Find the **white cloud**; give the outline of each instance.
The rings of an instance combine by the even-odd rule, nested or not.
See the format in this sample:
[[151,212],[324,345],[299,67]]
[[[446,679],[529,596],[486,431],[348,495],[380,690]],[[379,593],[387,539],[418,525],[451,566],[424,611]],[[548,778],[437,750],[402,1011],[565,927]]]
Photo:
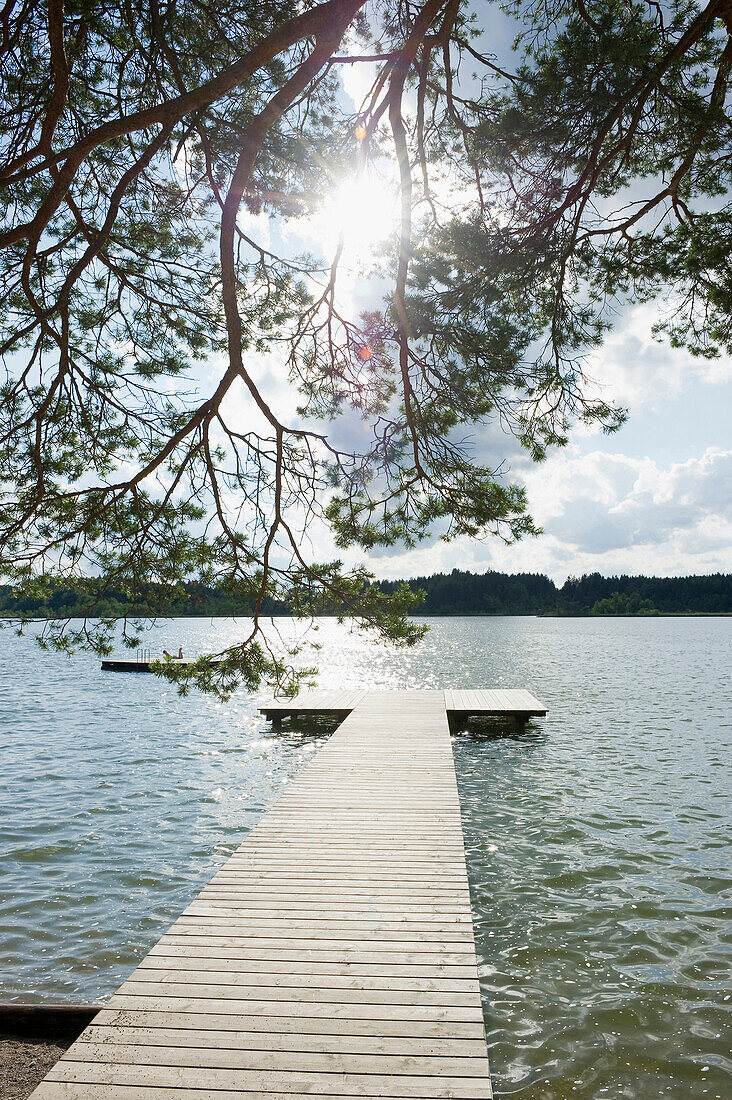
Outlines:
[[732,520],[732,451],[709,450],[700,458],[672,464],[668,469],[660,469],[652,459],[633,459],[620,455],[609,455],[599,451],[583,456],[569,454],[556,459],[547,478],[539,470],[531,480],[530,493],[534,499],[542,481],[551,488],[547,500],[537,499],[537,517],[540,521],[546,517],[545,530],[580,551],[601,554],[609,550],[658,545],[692,530],[704,520]]
[[674,573],[726,571],[732,567],[732,451],[709,448],[702,457],[661,467],[650,458],[640,459],[597,451],[581,456],[577,447],[553,458],[529,477],[529,497],[537,519],[545,527],[545,551],[556,567],[562,561],[570,563],[573,572],[595,569],[602,572],[635,571]]
[[372,568],[380,575],[393,577],[425,574],[457,568],[480,572],[490,569],[512,572],[543,572],[562,582],[567,575],[598,571],[605,574],[632,573],[675,575],[732,570],[732,452],[711,448],[701,457],[663,467],[652,461],[598,451],[583,455],[576,445],[554,456],[531,472],[527,484],[532,513],[545,530],[544,536],[508,547],[493,539],[483,542],[460,540],[453,544],[432,543],[405,554],[371,559]]
[[660,398],[676,396],[692,383],[717,384],[732,380],[732,358],[724,356],[711,360],[696,358],[684,349],[672,349],[666,341],[657,341],[652,334],[652,327],[659,317],[658,303],[647,303],[632,307],[621,317],[615,330],[609,334],[599,351],[588,360],[587,373],[599,387],[604,398],[628,407],[633,411]]
[[242,207],[237,217],[237,224],[243,233],[255,240],[257,244],[264,248],[269,248],[271,244],[271,219],[269,214],[265,211],[254,213],[246,207]]
[[[379,65],[374,62],[359,62],[341,65],[340,73],[343,89],[352,101],[355,110],[359,110],[372,88],[378,73]],[[349,50],[350,55],[354,55],[357,51]]]

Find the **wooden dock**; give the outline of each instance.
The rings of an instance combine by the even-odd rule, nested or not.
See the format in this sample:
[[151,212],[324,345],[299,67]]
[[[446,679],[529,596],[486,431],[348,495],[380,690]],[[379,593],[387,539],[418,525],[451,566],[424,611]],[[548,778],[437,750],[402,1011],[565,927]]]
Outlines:
[[[544,705],[529,692],[522,689],[481,689],[477,690],[451,690],[437,691],[432,694],[442,696],[443,707],[450,718],[465,720],[472,716],[509,716],[522,720],[547,715]],[[345,718],[370,692],[357,689],[340,690],[321,690],[303,693],[291,699],[272,699],[258,708],[268,719],[276,721],[286,717],[321,715]]]
[[[482,1014],[458,797],[444,691],[368,692],[332,700],[348,717],[66,1053],[32,1095],[37,1100],[291,1100],[295,1097],[448,1098],[479,1100],[492,1096]],[[471,710],[474,699],[450,700]]]
[[[153,673],[153,664],[166,664],[165,659],[162,655],[154,659],[141,659],[134,657],[127,659],[111,658],[102,659],[101,666],[102,671],[145,673]],[[182,664],[192,664],[196,658],[173,658],[170,663],[177,665]]]

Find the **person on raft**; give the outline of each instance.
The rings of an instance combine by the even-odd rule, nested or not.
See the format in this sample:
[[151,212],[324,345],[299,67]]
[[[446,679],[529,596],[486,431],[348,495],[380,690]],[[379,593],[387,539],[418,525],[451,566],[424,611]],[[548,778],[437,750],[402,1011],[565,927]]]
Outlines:
[[181,646],[178,653],[177,657],[170,653],[165,649],[163,649],[163,654],[166,658],[174,660],[181,660],[183,657],[183,651]]

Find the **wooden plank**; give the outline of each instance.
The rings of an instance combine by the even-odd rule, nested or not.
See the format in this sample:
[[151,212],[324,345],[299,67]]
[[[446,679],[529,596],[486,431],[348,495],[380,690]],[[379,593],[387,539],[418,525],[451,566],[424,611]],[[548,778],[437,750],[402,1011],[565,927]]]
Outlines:
[[269,714],[333,712],[350,714],[226,863],[176,921],[34,1093],[35,1100],[128,1100],[195,1100],[252,1097],[375,1097],[477,1100],[491,1095],[459,806],[446,709],[450,701],[473,706],[474,698],[438,691],[379,693],[345,689],[267,703],[261,708]]
[[317,1001],[304,998],[262,999],[255,1000],[245,995],[238,997],[225,995],[225,991],[216,990],[185,993],[172,987],[152,992],[137,991],[128,993],[118,992],[108,1002],[109,1008],[163,1011],[179,1011],[200,1014],[229,1012],[235,1015],[288,1017],[319,1020],[321,1027],[330,1027],[334,1020],[355,1021],[371,1021],[374,1027],[388,1021],[402,1021],[410,1024],[427,1023],[472,1024],[479,1019],[482,1027],[482,1018],[479,1007],[436,1004],[426,1004],[423,997],[388,1003],[373,1001],[358,1003],[344,998],[339,1000],[335,990],[328,1001]]
[[172,926],[169,934],[194,939],[204,936],[210,942],[222,937],[245,939],[253,937],[270,940],[304,938],[316,946],[321,940],[364,943],[369,941],[398,944],[405,941],[436,945],[473,943],[472,927],[467,925],[444,927],[432,925],[421,927],[417,925],[374,923],[346,924],[335,921],[328,922],[324,921],[317,925],[311,921],[284,921],[274,918],[268,921],[244,922],[236,926],[230,921],[203,919],[185,924],[182,919]]
[[421,938],[427,933],[437,933],[426,938],[443,940],[446,933],[455,932],[473,932],[467,912],[459,920],[446,914],[441,921],[420,922],[417,908],[412,914],[386,913],[375,909],[349,915],[350,919],[344,920],[331,914],[324,914],[316,920],[312,913],[300,914],[273,909],[264,911],[250,912],[237,921],[220,913],[185,912],[168,929],[172,935],[197,935],[195,928],[208,929],[213,924],[227,923],[231,930],[228,935],[280,936],[284,935],[288,938],[316,937],[333,938],[333,932],[343,939],[343,932],[352,931],[354,938],[374,938],[393,939],[395,934],[410,933],[419,929]]
[[545,716],[546,708],[538,699],[525,689],[481,689],[463,690],[447,689],[443,692],[446,712],[477,716],[483,715],[492,716],[512,715],[517,716]]
[[449,999],[440,998],[440,1002],[462,1004],[463,994],[469,1003],[474,1003],[475,975],[471,973],[462,978],[431,976],[420,973],[415,977],[408,977],[391,972],[367,973],[338,972],[336,967],[328,971],[305,972],[296,966],[281,972],[275,970],[257,971],[231,965],[232,960],[217,960],[218,966],[197,969],[196,960],[188,959],[185,967],[150,966],[136,970],[136,987],[145,983],[168,987],[173,984],[190,987],[208,984],[212,987],[232,986],[239,993],[244,990],[308,988],[319,994],[330,993],[335,989],[362,992],[426,992],[449,995]]
[[435,1055],[416,1058],[408,1054],[392,1055],[388,1061],[381,1054],[341,1052],[259,1050],[230,1044],[215,1046],[204,1032],[197,1032],[195,1041],[186,1033],[181,1032],[176,1044],[175,1033],[168,1032],[168,1042],[151,1043],[146,1033],[136,1032],[121,1042],[113,1029],[105,1029],[112,1035],[102,1034],[98,1042],[87,1041],[78,1045],[75,1060],[94,1062],[106,1060],[109,1055],[108,1047],[111,1043],[121,1048],[117,1053],[121,1061],[134,1065],[155,1064],[169,1066],[188,1066],[263,1071],[267,1070],[324,1073],[384,1074],[412,1075],[421,1073],[459,1075],[467,1077],[485,1077],[487,1056]]
[[415,1038],[444,1041],[465,1040],[480,1041],[486,1049],[483,1023],[448,1020],[381,1019],[377,1021],[347,1016],[327,1018],[296,1016],[291,1017],[278,1014],[249,1015],[240,1011],[236,1005],[226,1004],[212,1010],[210,1006],[202,1002],[198,1010],[180,1009],[173,1011],[168,1004],[159,1009],[151,1006],[136,1007],[128,1004],[123,1008],[106,1008],[96,1016],[95,1023],[107,1023],[120,1028],[134,1024],[227,1030],[238,1033],[275,1034],[289,1034],[313,1036],[348,1036],[411,1039]]
[[352,711],[367,693],[363,690],[321,690],[305,692],[291,699],[268,699],[259,708],[260,713],[285,716],[289,715],[315,713],[346,713]]
[[429,902],[390,901],[373,897],[365,900],[348,899],[341,902],[318,900],[312,901],[264,900],[260,902],[255,899],[243,900],[238,904],[234,901],[199,901],[192,903],[184,913],[188,916],[232,917],[237,919],[241,916],[275,914],[278,918],[284,915],[311,920],[335,919],[340,921],[361,920],[377,914],[385,916],[393,920],[413,919],[417,913],[421,921],[445,923],[449,920],[459,923],[471,924],[470,913],[464,908],[451,903]]
[[[300,1096],[316,1094],[342,1097],[372,1095],[383,1097],[433,1098],[440,1093],[435,1090],[441,1086],[442,1095],[460,1100],[490,1100],[492,1093],[488,1079],[474,1077],[390,1075],[385,1067],[381,1074],[333,1073],[321,1072],[303,1073],[292,1071],[224,1069],[198,1065],[131,1064],[112,1060],[113,1050],[106,1048],[107,1061],[79,1062],[68,1053],[49,1071],[47,1080],[101,1084],[121,1084],[138,1086],[189,1087],[193,1085],[207,1094],[214,1090],[231,1090],[234,1095],[249,1092],[264,1094],[279,1093]],[[159,1047],[150,1053],[159,1055]]]
[[[172,997],[224,1001],[246,1001],[249,1012],[272,1012],[271,1001],[286,1002],[286,1012],[292,1015],[293,986],[255,984],[241,975],[229,975],[227,981],[207,983],[208,974],[201,975],[199,981],[159,980],[155,972],[146,971],[121,985],[115,997]],[[297,988],[297,1012],[320,1015],[322,1006],[327,1006],[329,1011],[335,1006],[349,1006],[351,1010],[363,1011],[366,1019],[373,1017],[375,1005],[381,1010],[405,1007],[409,1012],[416,1011],[413,991],[392,988],[380,989],[367,988],[365,980],[350,987],[336,987],[333,982],[320,981],[319,985],[313,986],[302,983]],[[426,984],[419,994],[419,1012],[425,1012],[432,1008],[447,1011],[453,1019],[469,1019],[472,1009],[481,1007],[480,996],[473,983],[474,993],[433,992],[426,988]],[[153,974],[152,980],[144,980]]]
[[[38,1100],[203,1100],[239,1100],[247,1096],[253,1100],[293,1100],[292,1092],[263,1092],[257,1089],[254,1093],[222,1089],[201,1092],[198,1088],[177,1087],[153,1087],[100,1084],[68,1083],[45,1080],[33,1095]],[[360,1100],[382,1100],[383,1094],[361,1094]],[[306,1094],[310,1100],[323,1099],[323,1094],[310,1092]],[[410,1100],[410,1097],[391,1097],[390,1100]]]
[[[366,889],[376,882],[381,889],[396,890],[403,884],[406,888],[427,886],[437,890],[433,876],[428,873],[399,871],[391,875],[383,871],[379,874],[366,870],[345,867],[341,870],[314,870],[310,875],[304,874],[301,869],[285,870],[270,869],[248,870],[228,870],[215,875],[210,881],[209,888],[226,889],[236,887],[241,883],[249,887],[258,886],[266,887],[295,886],[335,887],[342,883],[349,883],[353,889]],[[456,885],[462,887],[468,878],[465,874],[442,875],[439,885],[451,891]]]
[[391,981],[398,987],[401,979],[445,977],[474,979],[478,969],[473,965],[454,965],[394,962],[383,956],[377,959],[352,961],[344,968],[342,960],[303,958],[301,952],[291,952],[284,958],[251,959],[246,952],[236,951],[214,955],[206,954],[195,948],[170,948],[163,953],[150,953],[137,969],[138,976],[143,970],[161,967],[168,970],[220,971],[224,966],[228,973],[255,973],[269,976],[283,974],[291,976],[316,975],[332,975],[340,980],[361,976],[377,975],[381,978]]
[[137,1022],[119,1026],[94,1024],[87,1029],[84,1041],[114,1044],[186,1045],[193,1047],[223,1047],[235,1050],[247,1050],[263,1052],[276,1051],[313,1053],[387,1055],[438,1058],[456,1057],[485,1059],[485,1047],[481,1039],[427,1039],[410,1036],[380,1037],[370,1035],[266,1033],[262,1032],[207,1029],[181,1026],[166,1026],[162,1021],[150,1020],[147,1015]]
[[[412,1057],[408,1055],[391,1056],[387,1061],[383,1055],[325,1052],[265,1051],[249,1050],[226,1043],[215,1045],[210,1041],[192,1040],[190,1035],[173,1041],[152,1043],[145,1036],[124,1036],[125,1042],[116,1041],[120,1061],[133,1065],[185,1066],[264,1071],[287,1071],[320,1073],[385,1074],[410,1075],[426,1073],[469,1077],[484,1077],[487,1069],[487,1056],[467,1057],[457,1055]],[[78,1043],[74,1059],[79,1062],[99,1062],[108,1060],[110,1040],[109,1035],[101,1035],[97,1041],[90,1039]],[[115,1029],[105,1029],[113,1034]]]
[[[448,1047],[433,1040],[415,1040],[415,1048],[407,1038],[385,1038],[369,1047],[369,1035],[284,1035],[249,1032],[208,1031],[197,1027],[166,1027],[93,1025],[86,1034],[84,1042],[126,1046],[163,1046],[217,1049],[251,1052],[257,1060],[264,1063],[261,1068],[278,1065],[293,1069],[305,1068],[303,1055],[307,1057],[308,1068],[322,1068],[339,1058],[359,1059],[362,1066],[365,1062],[364,1055],[373,1061],[384,1055],[393,1055],[404,1060],[398,1069],[403,1072],[415,1068],[414,1057],[418,1055],[431,1060],[421,1064],[436,1072],[439,1068],[455,1071],[456,1064],[446,1059],[459,1058],[466,1060],[465,1071],[469,1077],[475,1068],[484,1069],[485,1050],[477,1040],[457,1040]],[[271,1051],[284,1056],[274,1059],[267,1057]],[[360,1063],[353,1060],[350,1068],[356,1069]]]
[[[431,875],[407,878],[395,876],[380,883],[378,874],[371,870],[364,874],[354,869],[354,877],[350,884],[346,873],[326,879],[318,875],[313,884],[312,889],[308,889],[306,880],[300,880],[294,875],[279,875],[267,877],[250,877],[235,879],[214,880],[204,897],[224,899],[252,894],[260,887],[264,896],[275,894],[279,885],[285,891],[292,892],[300,886],[307,897],[313,897],[317,894],[328,896],[348,895],[366,897],[372,896],[382,891],[385,896],[393,898],[405,897],[418,898],[426,895],[436,898],[450,898],[455,896],[455,891],[464,888],[466,882],[460,878],[449,879],[438,887]],[[434,886],[434,893],[429,889]]]

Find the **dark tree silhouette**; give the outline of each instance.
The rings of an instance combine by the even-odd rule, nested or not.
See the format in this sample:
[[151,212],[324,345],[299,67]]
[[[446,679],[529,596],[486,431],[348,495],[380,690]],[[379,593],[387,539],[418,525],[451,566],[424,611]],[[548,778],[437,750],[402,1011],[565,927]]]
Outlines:
[[[7,0],[0,12],[1,103],[0,120],[0,344],[6,371],[0,432],[0,568],[21,594],[36,595],[48,577],[103,576],[88,614],[108,586],[155,614],[154,587],[197,577],[253,604],[252,633],[218,659],[166,673],[226,693],[240,678],[252,687],[264,676],[294,687],[294,672],[261,632],[262,613],[279,600],[306,616],[333,605],[399,643],[413,642],[421,631],[406,619],[413,596],[403,587],[386,597],[367,569],[311,560],[307,526],[325,520],[341,547],[413,544],[428,533],[519,538],[534,531],[522,489],[476,459],[469,428],[495,420],[539,460],[580,418],[614,430],[624,415],[593,395],[582,370],[583,355],[601,341],[614,302],[670,292],[671,314],[662,320],[673,340],[707,356],[730,344],[729,76],[731,3],[546,1],[507,5],[520,36],[511,72],[490,53],[490,4],[480,5],[483,29],[460,0],[330,0],[324,3],[136,0],[120,5],[92,0]],[[388,297],[360,316],[348,313],[338,295],[342,246],[330,257],[300,257],[249,232],[240,214],[265,211],[280,224],[327,206],[335,185],[372,167],[388,175],[393,166],[402,199],[393,239],[369,262],[378,286],[390,279]],[[301,413],[285,416],[257,383],[251,361],[265,351],[300,394]],[[51,631],[54,644],[109,648],[109,622]],[[370,67],[372,84],[355,112],[345,104],[340,73],[353,65]],[[365,423],[344,443],[339,420]]]

